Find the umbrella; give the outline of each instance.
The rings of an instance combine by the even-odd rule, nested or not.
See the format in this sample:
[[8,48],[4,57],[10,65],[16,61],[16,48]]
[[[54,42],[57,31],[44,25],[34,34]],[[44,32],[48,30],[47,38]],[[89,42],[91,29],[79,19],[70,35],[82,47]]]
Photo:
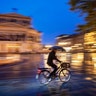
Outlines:
[[65,51],[65,49],[63,47],[59,46],[53,46],[48,49],[50,50],[54,50],[55,49],[56,50]]

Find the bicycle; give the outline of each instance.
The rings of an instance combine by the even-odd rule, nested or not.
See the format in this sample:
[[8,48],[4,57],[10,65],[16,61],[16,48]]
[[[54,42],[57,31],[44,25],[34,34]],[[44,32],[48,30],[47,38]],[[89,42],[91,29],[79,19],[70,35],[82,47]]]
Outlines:
[[56,75],[53,75],[49,78],[48,78],[51,72],[51,68],[38,68],[36,76],[36,80],[37,78],[39,80],[41,84],[47,84],[51,81],[58,77],[59,77],[60,81],[63,82],[68,82],[69,81],[71,76],[69,68],[70,68],[70,63],[62,62],[64,63],[61,63],[57,70],[55,74],[59,74],[55,76]]

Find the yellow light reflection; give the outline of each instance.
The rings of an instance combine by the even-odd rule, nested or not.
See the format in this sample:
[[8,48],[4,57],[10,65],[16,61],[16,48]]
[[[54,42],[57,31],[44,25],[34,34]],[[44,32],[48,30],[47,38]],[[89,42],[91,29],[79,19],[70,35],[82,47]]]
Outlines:
[[7,64],[10,63],[8,64],[15,62],[21,61],[21,56],[18,54],[19,55],[15,54],[9,54],[7,55],[2,58],[0,58],[0,64]]
[[6,59],[15,60],[16,61],[20,60],[20,55],[16,54],[10,54],[12,55],[7,55]]
[[40,67],[44,67],[43,66],[46,68],[50,68],[50,66],[48,66],[47,62],[48,54],[43,54],[44,60],[44,65],[40,65]]
[[75,53],[77,54],[72,54],[71,58],[72,57],[71,63],[72,67],[76,68],[77,69],[82,67],[83,66],[82,63],[84,58],[84,54],[82,53]]

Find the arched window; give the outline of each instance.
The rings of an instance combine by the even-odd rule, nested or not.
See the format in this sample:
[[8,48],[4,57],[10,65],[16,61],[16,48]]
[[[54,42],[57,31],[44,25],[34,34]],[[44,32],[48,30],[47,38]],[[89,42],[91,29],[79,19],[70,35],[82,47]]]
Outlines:
[[5,19],[3,18],[0,18],[0,22],[4,22],[8,20]]
[[10,22],[17,22],[17,20],[15,19],[11,19]]
[[28,21],[23,20],[22,22],[25,24],[30,24],[30,22]]

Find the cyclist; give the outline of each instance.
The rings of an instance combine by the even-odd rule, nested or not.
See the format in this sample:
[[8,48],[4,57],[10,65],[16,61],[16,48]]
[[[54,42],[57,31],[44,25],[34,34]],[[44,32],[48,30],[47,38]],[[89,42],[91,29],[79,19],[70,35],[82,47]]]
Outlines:
[[55,60],[61,63],[61,62],[56,56],[57,49],[53,48],[55,49],[51,49],[51,51],[48,56],[47,63],[47,64],[53,68],[53,70],[50,74],[48,78],[49,78],[53,75],[57,76],[56,75],[55,72],[56,72],[58,68],[57,67],[54,63],[53,60]]

